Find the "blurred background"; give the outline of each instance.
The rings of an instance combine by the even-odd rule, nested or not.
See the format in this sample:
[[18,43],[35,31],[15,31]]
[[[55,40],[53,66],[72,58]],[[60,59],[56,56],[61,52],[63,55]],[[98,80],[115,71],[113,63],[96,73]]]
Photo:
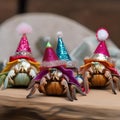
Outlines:
[[28,13],[33,12],[42,12],[53,13],[68,17],[76,21],[90,29],[94,31],[95,31],[100,27],[104,26],[105,27],[109,30],[110,36],[110,37],[115,44],[120,48],[120,32],[119,34],[120,28],[120,0],[0,0],[0,23],[4,22],[5,20],[18,14]]

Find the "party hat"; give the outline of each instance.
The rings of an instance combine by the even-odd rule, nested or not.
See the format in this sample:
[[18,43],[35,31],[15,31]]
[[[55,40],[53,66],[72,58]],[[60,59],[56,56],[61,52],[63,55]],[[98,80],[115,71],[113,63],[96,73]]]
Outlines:
[[108,39],[109,35],[109,34],[106,29],[102,28],[98,30],[96,34],[96,37],[100,43],[98,45],[95,51],[94,50],[94,55],[91,57],[93,58],[101,60],[108,60],[110,57],[110,55],[107,48],[105,41]]
[[57,32],[58,41],[56,51],[57,55],[59,58],[59,59],[67,61],[70,61],[71,59],[65,46],[62,39],[63,33],[61,32]]
[[18,25],[17,29],[18,33],[22,34],[22,36],[19,43],[14,56],[10,56],[10,60],[8,61],[13,61],[17,59],[22,59],[20,58],[28,59],[34,61],[36,60],[32,57],[32,54],[31,50],[26,34],[33,32],[32,31],[32,30],[31,26],[25,23],[20,23],[22,24]]
[[60,30],[58,33],[57,31],[57,36],[58,40],[57,44],[56,53],[60,60],[66,61],[67,67],[75,67],[75,63],[72,61],[70,56],[67,50],[65,45],[64,44],[62,37],[63,37],[63,34]]
[[45,49],[43,58],[42,62],[41,67],[46,67],[44,68],[48,67],[47,68],[51,67],[62,66],[60,65],[65,65],[65,62],[60,60],[59,59],[54,50],[52,47],[52,46],[49,41],[48,41]]

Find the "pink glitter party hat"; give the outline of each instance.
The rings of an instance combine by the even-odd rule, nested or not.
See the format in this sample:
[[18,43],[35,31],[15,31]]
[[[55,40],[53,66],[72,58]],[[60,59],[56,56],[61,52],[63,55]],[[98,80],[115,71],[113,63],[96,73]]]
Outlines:
[[65,65],[65,62],[60,60],[59,59],[51,45],[50,42],[47,42],[46,49],[45,49],[43,58],[41,66],[43,67],[47,67],[47,68],[51,67],[62,66],[60,65]]
[[29,44],[27,38],[26,34],[23,34],[23,35],[16,50],[16,52],[20,52],[19,53],[24,51],[27,52],[31,53],[31,49]]
[[105,41],[101,41],[94,52],[96,54],[102,54],[107,56],[110,57],[107,47]]
[[106,29],[102,28],[98,30],[96,34],[96,36],[99,42],[100,42],[97,47],[95,51],[94,52],[94,56],[93,54],[92,58],[100,59],[104,59],[105,60],[110,57],[110,55],[107,48],[105,41],[106,40],[108,39],[109,35]]
[[31,26],[25,23],[21,23],[17,28],[18,33],[22,34],[22,36],[19,43],[14,56],[10,56],[10,61],[12,61],[18,59],[25,58],[23,59],[28,59],[34,61],[36,60],[32,57],[32,54],[30,46],[26,35],[27,33],[31,33],[32,31],[32,30]]

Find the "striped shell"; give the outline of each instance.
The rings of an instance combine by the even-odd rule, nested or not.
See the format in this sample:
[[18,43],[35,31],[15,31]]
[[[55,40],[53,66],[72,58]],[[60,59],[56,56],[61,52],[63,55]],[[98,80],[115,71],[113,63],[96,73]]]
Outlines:
[[15,82],[14,86],[28,86],[29,82],[30,84],[31,79],[28,75],[27,73],[19,73],[15,76],[14,80],[14,84]]
[[108,80],[104,75],[100,74],[95,74],[97,75],[93,75],[91,79],[88,80],[90,85],[90,87],[98,88],[101,87],[106,87],[108,84]]
[[57,96],[62,95],[65,93],[63,93],[64,89],[64,88],[60,83],[60,81],[51,81],[46,85],[45,86],[45,90],[47,95],[59,95]]

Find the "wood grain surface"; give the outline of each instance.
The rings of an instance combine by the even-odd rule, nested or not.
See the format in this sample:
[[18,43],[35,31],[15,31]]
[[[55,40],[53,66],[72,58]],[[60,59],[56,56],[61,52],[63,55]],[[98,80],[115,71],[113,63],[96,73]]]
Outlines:
[[33,96],[32,98],[28,99],[26,99],[26,95],[30,92],[24,89],[6,89],[8,90],[4,90],[0,91],[0,119],[3,120],[22,120],[20,119],[27,120],[75,120],[81,120],[79,119],[86,120],[119,120],[120,114],[119,115],[120,107],[120,101],[119,103],[120,96],[120,92],[116,95],[112,94],[111,90],[90,90],[90,93],[86,96],[82,96],[78,94],[77,95],[78,100],[72,102],[68,101],[68,99],[64,97],[58,97],[46,96],[37,92]]

